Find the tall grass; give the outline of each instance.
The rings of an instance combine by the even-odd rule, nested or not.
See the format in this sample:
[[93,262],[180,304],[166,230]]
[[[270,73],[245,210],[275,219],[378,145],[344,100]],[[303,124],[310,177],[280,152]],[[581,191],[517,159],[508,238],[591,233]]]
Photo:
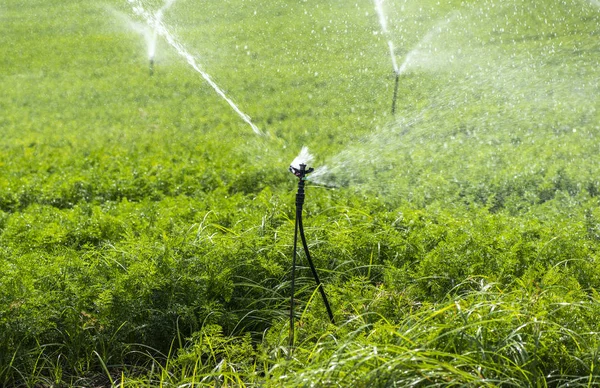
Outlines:
[[[600,380],[596,365],[598,361],[598,326],[594,319],[598,309],[598,299],[592,296],[577,302],[556,302],[558,287],[518,283],[508,293],[482,279],[469,279],[478,289],[469,293],[451,294],[441,303],[391,307],[390,300],[400,302],[399,296],[380,287],[363,285],[368,294],[345,305],[348,310],[339,326],[333,326],[316,306],[306,306],[298,320],[298,341],[293,351],[287,348],[287,331],[284,317],[266,332],[259,344],[252,346],[250,340],[242,336],[223,336],[220,327],[207,326],[190,338],[186,346],[167,358],[152,360],[152,365],[139,374],[126,368],[121,378],[113,386],[240,386],[404,387],[409,386],[486,387],[594,387]],[[387,320],[383,315],[388,308],[401,309],[406,312],[398,321]],[[352,303],[370,303],[368,308],[359,313]],[[344,305],[343,299],[334,299],[339,305]]]

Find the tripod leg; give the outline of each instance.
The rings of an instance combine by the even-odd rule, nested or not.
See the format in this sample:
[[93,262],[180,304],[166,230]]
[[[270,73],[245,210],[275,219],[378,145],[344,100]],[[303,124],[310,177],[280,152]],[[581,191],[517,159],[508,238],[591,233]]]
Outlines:
[[301,212],[297,217],[297,224],[299,229],[302,242],[303,246],[309,265],[318,288],[323,300],[329,317],[331,322],[335,323],[332,311],[325,292],[323,285],[320,280],[317,272],[313,262],[311,258],[306,240],[304,233]]
[[296,216],[294,236],[293,251],[293,255],[291,277],[291,284],[290,307],[290,318],[289,337],[290,355],[292,349],[294,345],[294,322],[295,304],[294,300],[295,292],[295,272],[297,252],[297,241],[298,237],[299,221],[298,216]]

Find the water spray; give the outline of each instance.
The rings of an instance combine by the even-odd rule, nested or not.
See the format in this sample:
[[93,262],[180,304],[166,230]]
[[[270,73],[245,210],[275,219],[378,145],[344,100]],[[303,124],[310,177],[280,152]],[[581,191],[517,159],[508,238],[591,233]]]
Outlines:
[[307,169],[307,164],[312,158],[306,147],[303,147],[299,156],[295,158],[288,170],[299,178],[298,189],[296,196],[296,215],[294,236],[291,281],[290,312],[290,318],[289,341],[290,348],[294,347],[294,320],[295,304],[294,300],[295,288],[295,272],[297,253],[297,249],[298,233],[300,236],[304,251],[310,268],[318,289],[321,295],[331,322],[335,323],[332,311],[325,292],[323,285],[320,280],[316,269],[310,255],[304,232],[302,218],[302,212],[305,196],[304,189],[308,174],[314,171],[312,167]]
[[[395,85],[393,94],[392,107],[392,114],[395,114],[396,108],[396,103],[399,84],[399,80],[402,69],[399,68],[396,59],[394,47],[392,40],[388,36],[388,45],[394,73],[395,77]],[[389,36],[389,33],[387,27],[387,19],[383,7],[383,0],[374,0],[376,13],[377,12],[382,31],[383,34]]]

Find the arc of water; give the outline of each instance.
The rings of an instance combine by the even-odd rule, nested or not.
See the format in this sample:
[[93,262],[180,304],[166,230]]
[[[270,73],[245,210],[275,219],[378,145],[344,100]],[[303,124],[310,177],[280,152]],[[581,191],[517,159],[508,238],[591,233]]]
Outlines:
[[[165,11],[169,8],[174,4],[176,0],[167,0],[163,6],[155,13],[155,19],[157,23],[161,23]],[[154,59],[156,52],[156,48],[158,33],[156,29],[153,29],[152,39],[148,47],[149,51],[148,55],[150,60]]]
[[398,65],[394,51],[394,46],[392,41],[390,40],[388,40],[388,44],[394,72],[397,74],[399,74],[400,70],[398,66]]
[[398,74],[399,70],[397,62],[394,51],[394,46],[392,41],[389,37],[387,26],[387,19],[383,8],[383,4],[384,0],[374,0],[376,12],[377,12],[379,20],[383,34],[387,36],[387,41],[390,52],[394,73]]
[[387,19],[384,12],[383,8],[383,4],[384,0],[374,0],[375,4],[376,11],[378,15],[381,27],[382,27],[382,31],[387,34]]
[[193,69],[197,71],[205,80],[217,93],[222,98],[228,103],[231,107],[252,129],[257,135],[263,135],[263,132],[253,123],[248,115],[241,111],[238,107],[212,79],[209,74],[203,71],[195,59],[185,48],[182,44],[178,42],[165,26],[162,21],[158,19],[156,14],[152,14],[146,10],[140,0],[127,0],[132,6],[133,12],[142,17],[156,32],[156,33],[164,38],[170,46],[171,46],[177,51],[179,55],[183,57]]

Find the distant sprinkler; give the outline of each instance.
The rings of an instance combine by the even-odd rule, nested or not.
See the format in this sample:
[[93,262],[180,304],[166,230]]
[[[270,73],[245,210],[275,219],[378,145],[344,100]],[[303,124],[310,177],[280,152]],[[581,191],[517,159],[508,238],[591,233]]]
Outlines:
[[400,75],[402,71],[398,66],[395,55],[393,42],[389,36],[390,35],[387,26],[387,18],[384,9],[383,4],[384,0],[375,0],[375,9],[378,15],[382,31],[384,35],[388,36],[388,46],[392,63],[393,69],[395,76],[395,84],[393,96],[392,107],[392,113],[394,116],[396,109],[396,104],[399,81]]
[[159,36],[157,29],[160,28],[164,14],[164,12],[174,4],[176,0],[166,0],[161,8],[154,13],[154,18],[153,22],[154,25],[152,34],[149,40],[149,72],[151,76],[154,74],[154,63],[158,34]]
[[392,110],[392,115],[395,115],[396,109],[396,104],[398,91],[399,85],[400,72],[399,71],[395,71],[395,83],[393,95],[392,106],[391,112]]
[[295,272],[297,252],[297,248],[298,232],[299,232],[306,257],[318,289],[321,295],[331,322],[335,323],[332,311],[325,292],[323,285],[320,280],[318,274],[311,257],[309,251],[304,232],[302,218],[302,210],[305,196],[304,189],[308,174],[314,171],[313,167],[308,169],[306,164],[313,158],[304,146],[299,156],[295,158],[288,170],[299,178],[298,189],[296,196],[296,216],[294,237],[291,279],[290,314],[289,343],[291,352],[294,345],[294,315],[295,305],[294,301],[295,287]]

